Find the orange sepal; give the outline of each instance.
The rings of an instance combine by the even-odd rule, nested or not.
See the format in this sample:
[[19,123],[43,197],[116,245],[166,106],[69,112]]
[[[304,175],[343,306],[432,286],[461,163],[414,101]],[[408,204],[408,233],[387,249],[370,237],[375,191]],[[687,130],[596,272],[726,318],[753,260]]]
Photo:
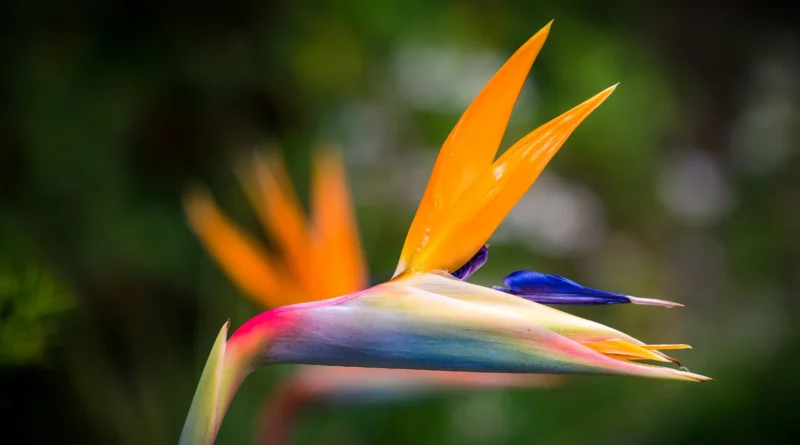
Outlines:
[[358,228],[344,168],[340,155],[331,148],[320,150],[314,158],[312,193],[313,239],[315,256],[314,263],[315,278],[322,283],[319,287],[322,294],[315,295],[315,299],[323,299],[348,294],[365,288],[368,284],[367,269],[362,252]]
[[296,290],[289,281],[283,279],[286,275],[263,247],[258,242],[237,226],[221,211],[209,193],[201,188],[194,188],[187,193],[184,200],[188,222],[209,253],[240,290],[260,304],[269,307],[274,307],[306,301],[306,296]]
[[473,181],[488,169],[495,157],[515,103],[531,67],[549,33],[552,20],[517,50],[492,78],[469,106],[455,126],[441,148],[422,199],[405,241],[395,276],[404,271],[411,262],[414,255],[426,246],[431,234],[437,230],[441,221],[451,210],[457,200]]
[[272,150],[263,157],[257,154],[253,157],[253,163],[250,169],[243,167],[239,169],[239,178],[269,238],[274,241],[282,254],[286,265],[292,275],[296,284],[307,290],[315,288],[313,272],[309,266],[311,262],[311,246],[306,215],[290,179],[283,160],[276,150]]
[[546,165],[580,123],[614,91],[616,85],[605,90],[530,133],[505,152],[493,165],[473,182],[446,214],[441,215],[435,230],[431,230],[427,244],[413,258],[410,268],[412,272],[426,272],[435,270],[454,271],[471,258],[487,241],[491,235],[517,202],[531,186]]

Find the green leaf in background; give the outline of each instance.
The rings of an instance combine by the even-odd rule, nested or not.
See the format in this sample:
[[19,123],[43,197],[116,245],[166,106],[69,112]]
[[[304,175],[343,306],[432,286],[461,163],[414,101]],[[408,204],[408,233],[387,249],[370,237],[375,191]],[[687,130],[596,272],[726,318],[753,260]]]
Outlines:
[[59,315],[74,307],[75,299],[68,289],[46,270],[36,266],[13,267],[0,265],[0,364],[24,365],[34,363],[43,359],[48,343],[55,331],[55,325]]

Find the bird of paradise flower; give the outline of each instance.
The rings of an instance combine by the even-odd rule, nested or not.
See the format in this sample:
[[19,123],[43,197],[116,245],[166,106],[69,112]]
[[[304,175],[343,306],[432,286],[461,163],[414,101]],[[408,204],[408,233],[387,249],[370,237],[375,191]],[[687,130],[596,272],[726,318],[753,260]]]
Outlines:
[[[313,222],[308,222],[281,158],[274,152],[265,159],[256,155],[251,165],[242,165],[238,172],[247,195],[270,238],[278,244],[279,254],[269,252],[226,216],[206,190],[196,187],[186,197],[186,208],[189,224],[210,254],[241,291],[260,305],[269,308],[300,302],[316,301],[354,292],[368,287],[366,267],[344,169],[339,155],[329,148],[314,157],[312,196]],[[294,414],[306,404],[341,392],[381,394],[381,401],[426,390],[528,387],[555,385],[559,376],[530,374],[482,373],[308,365],[297,369],[279,387],[266,406],[259,442],[275,444],[287,442]],[[473,262],[469,271],[465,267],[462,278],[466,278],[481,265]]]
[[[198,385],[180,440],[184,443],[212,443],[235,392],[245,377],[260,366],[283,363],[430,370],[516,373],[623,375],[700,382],[710,378],[683,370],[646,364],[640,360],[675,361],[660,351],[689,347],[685,345],[649,345],[615,329],[536,303],[537,295],[547,294],[547,304],[603,304],[626,303],[673,306],[677,304],[659,300],[640,299],[585,288],[564,278],[528,271],[513,273],[504,280],[507,287],[487,288],[469,283],[452,275],[481,262],[486,241],[577,126],[615,90],[615,84],[528,134],[495,160],[495,156],[523,81],[549,30],[549,24],[526,43],[499,70],[463,114],[440,151],[421,202],[408,233],[395,274],[390,281],[333,299],[283,306],[251,318],[227,340],[228,322],[220,331]],[[335,254],[326,260],[335,261]]]

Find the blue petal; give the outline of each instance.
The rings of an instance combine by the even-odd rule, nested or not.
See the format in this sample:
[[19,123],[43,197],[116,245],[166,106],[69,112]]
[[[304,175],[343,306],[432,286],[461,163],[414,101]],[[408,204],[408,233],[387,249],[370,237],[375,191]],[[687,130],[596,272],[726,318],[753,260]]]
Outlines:
[[543,304],[597,305],[608,304],[633,303],[632,299],[628,296],[586,287],[564,277],[537,272],[524,270],[512,273],[503,280],[507,288],[495,286],[494,289],[522,297]]
[[484,265],[488,259],[488,245],[484,245],[472,258],[459,269],[452,273],[453,276],[462,280],[465,280],[469,277]]

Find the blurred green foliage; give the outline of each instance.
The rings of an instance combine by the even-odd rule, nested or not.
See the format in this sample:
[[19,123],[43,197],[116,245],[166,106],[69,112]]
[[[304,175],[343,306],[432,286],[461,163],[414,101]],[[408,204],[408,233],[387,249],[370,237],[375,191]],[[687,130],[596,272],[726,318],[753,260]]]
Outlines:
[[[19,434],[31,443],[175,443],[210,346],[225,318],[236,326],[257,313],[206,256],[185,225],[180,196],[188,184],[206,183],[226,211],[255,234],[259,227],[231,171],[236,158],[273,143],[282,147],[301,196],[306,196],[310,148],[324,140],[341,144],[352,184],[367,257],[375,281],[390,276],[438,147],[470,99],[508,55],[551,18],[556,20],[510,124],[503,147],[560,112],[612,84],[622,82],[612,97],[575,132],[529,195],[493,238],[489,264],[474,277],[481,284],[497,284],[509,271],[528,268],[566,275],[592,287],[680,301],[688,307],[668,311],[638,307],[586,308],[574,311],[652,342],[690,343],[696,348],[678,355],[691,369],[718,379],[705,385],[609,378],[574,378],[564,388],[423,397],[392,405],[324,405],[306,414],[295,432],[295,443],[546,444],[619,443],[792,443],[796,438],[798,306],[800,288],[799,125],[800,40],[795,19],[770,3],[590,1],[331,1],[194,3],[121,1],[101,4],[6,1],[0,8],[2,30],[0,170],[0,255],[26,267],[0,270],[0,415],[7,438]],[[220,443],[250,443],[265,398],[291,367],[276,367],[253,374],[238,393],[220,433]]]
[[55,326],[56,317],[75,306],[75,300],[72,294],[50,274],[34,266],[22,267],[0,267],[0,365],[20,365],[34,363],[42,359],[46,351],[47,343],[56,331]]

